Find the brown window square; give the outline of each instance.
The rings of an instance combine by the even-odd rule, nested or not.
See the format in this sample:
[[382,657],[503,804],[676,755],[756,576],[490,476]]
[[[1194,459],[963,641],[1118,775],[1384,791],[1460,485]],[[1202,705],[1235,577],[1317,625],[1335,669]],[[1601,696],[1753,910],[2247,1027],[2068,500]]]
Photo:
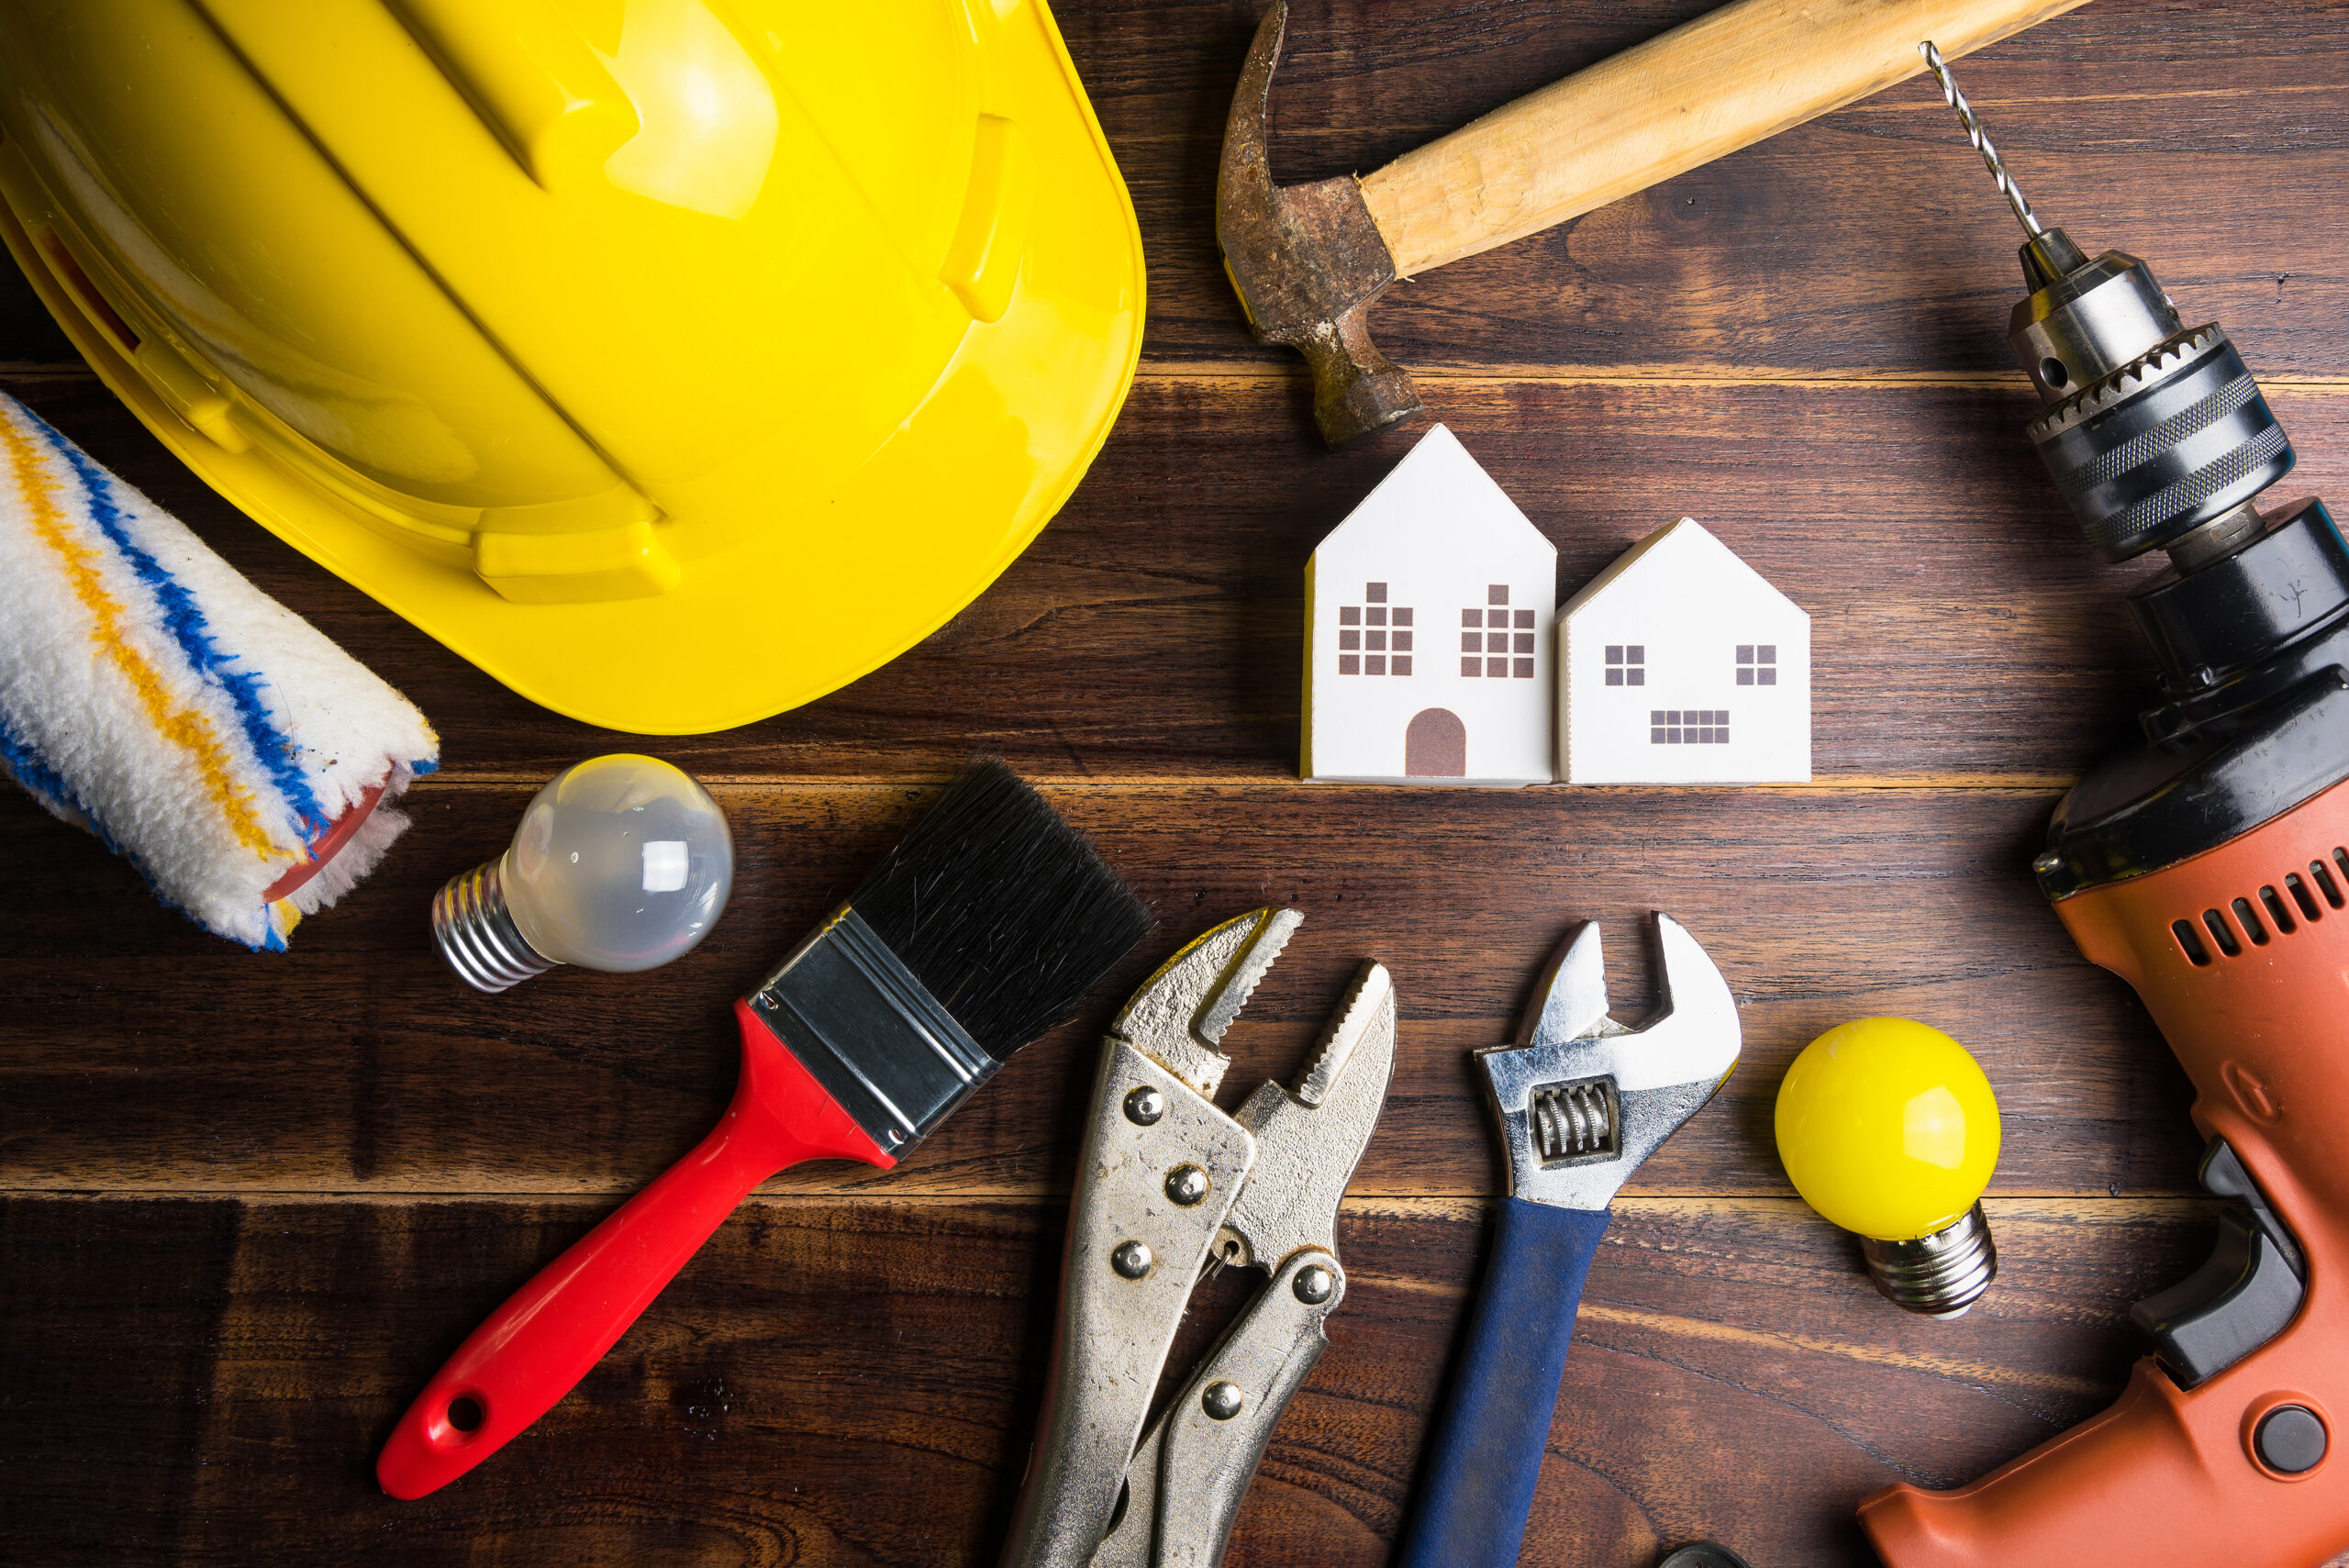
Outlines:
[[1387,598],[1387,584],[1384,583],[1367,583],[1365,588],[1365,600],[1374,604],[1384,604]]
[[1739,667],[1736,672],[1736,684],[1742,686],[1749,686],[1754,684],[1755,672],[1752,667]]
[[1509,603],[1509,587],[1506,584],[1490,584],[1488,588],[1487,605],[1505,606]]
[[1749,665],[1754,662],[1754,645],[1736,645],[1736,662],[1742,665]]
[[1374,626],[1385,626],[1387,621],[1387,609],[1382,606],[1373,606],[1366,610],[1365,615],[1366,625]]
[[1342,675],[1356,675],[1360,673],[1360,656],[1356,654],[1341,654],[1339,661],[1339,673]]
[[1762,685],[1776,685],[1777,671],[1775,667],[1763,667],[1757,671],[1757,683]]
[[1643,666],[1636,666],[1627,669],[1627,684],[1633,686],[1643,686],[1645,671]]
[[1512,672],[1514,678],[1531,679],[1534,675],[1535,660],[1531,658],[1515,658]]
[[1340,633],[1340,650],[1360,650],[1362,634],[1359,630],[1348,629],[1341,629]]
[[1489,628],[1506,628],[1509,623],[1508,611],[1497,609],[1486,612],[1486,623]]
[[1776,645],[1758,645],[1756,651],[1758,662],[1764,664],[1775,664],[1776,661]]
[[1466,608],[1462,611],[1461,626],[1467,628],[1481,628],[1483,621],[1482,612],[1475,608]]
[[1391,673],[1396,676],[1408,676],[1412,674],[1413,658],[1408,655],[1400,655],[1390,659]]
[[1482,648],[1482,633],[1469,632],[1461,635],[1461,651],[1465,652],[1480,652]]
[[1530,609],[1519,609],[1514,612],[1514,628],[1520,629],[1531,629],[1535,625],[1534,612]]
[[1387,633],[1380,630],[1373,630],[1366,633],[1364,645],[1367,650],[1373,651],[1384,651],[1386,647]]
[[1623,662],[1624,651],[1622,645],[1606,645],[1605,661],[1609,665],[1617,665]]
[[1487,634],[1486,640],[1486,651],[1489,653],[1501,653],[1508,651],[1508,637],[1507,633],[1496,632]]
[[1644,645],[1628,645],[1626,651],[1626,662],[1631,664],[1644,664]]
[[1512,651],[1519,654],[1529,654],[1534,651],[1534,634],[1531,632],[1520,632],[1513,634]]
[[1489,658],[1486,661],[1486,673],[1488,678],[1506,678],[1508,673],[1508,660],[1505,658]]
[[1341,626],[1359,626],[1362,621],[1362,610],[1360,606],[1349,606],[1341,607],[1340,614]]
[[1386,659],[1383,656],[1372,655],[1365,658],[1366,674],[1374,676],[1383,676],[1386,673]]
[[1619,668],[1610,668],[1606,671],[1606,684],[1609,686],[1621,686],[1624,683],[1624,672]]
[[1390,613],[1391,624],[1399,627],[1408,627],[1413,625],[1413,608],[1407,606],[1397,606]]
[[1464,657],[1461,661],[1461,674],[1464,677],[1479,677],[1482,673],[1482,662],[1480,658],[1471,657]]
[[1407,651],[1412,650],[1414,634],[1408,630],[1400,630],[1391,633],[1390,645],[1393,650],[1399,651]]

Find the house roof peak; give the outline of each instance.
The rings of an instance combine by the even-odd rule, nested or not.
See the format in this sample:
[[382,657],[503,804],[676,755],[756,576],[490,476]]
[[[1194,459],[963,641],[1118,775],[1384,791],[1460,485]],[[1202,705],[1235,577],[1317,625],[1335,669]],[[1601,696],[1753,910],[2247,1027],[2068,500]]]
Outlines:
[[1631,579],[1707,573],[1731,580],[1735,585],[1782,603],[1790,612],[1807,617],[1807,613],[1692,517],[1684,516],[1641,539],[1571,597],[1559,612],[1562,618],[1570,618],[1609,590]]
[[1335,545],[1438,549],[1453,554],[1464,546],[1543,551],[1553,561],[1556,550],[1443,424],[1433,425],[1379,483],[1317,547],[1317,555]]

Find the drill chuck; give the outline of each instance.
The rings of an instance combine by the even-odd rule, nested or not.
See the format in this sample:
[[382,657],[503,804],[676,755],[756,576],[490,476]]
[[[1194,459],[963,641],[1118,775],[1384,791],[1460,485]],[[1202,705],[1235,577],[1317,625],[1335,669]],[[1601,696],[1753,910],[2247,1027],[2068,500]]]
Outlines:
[[2022,247],[2025,275],[2040,285],[2014,309],[2009,342],[2048,408],[2027,430],[2096,555],[2111,562],[2178,544],[2236,510],[2287,474],[2296,461],[2291,446],[2236,349],[2215,322],[2186,328],[2145,262],[2115,250],[2049,277],[2048,252],[2080,254],[2054,229]]

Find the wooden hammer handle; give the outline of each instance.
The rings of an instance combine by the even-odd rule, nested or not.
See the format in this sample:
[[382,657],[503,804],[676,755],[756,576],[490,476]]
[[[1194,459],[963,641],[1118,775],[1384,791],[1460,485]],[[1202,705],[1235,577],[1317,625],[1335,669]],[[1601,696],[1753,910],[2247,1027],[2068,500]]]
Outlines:
[[1410,276],[1553,226],[1887,87],[1924,70],[1918,43],[1930,38],[1953,59],[2086,3],[2081,0],[1740,0],[1529,95],[1362,179],[1362,194],[1402,276]]

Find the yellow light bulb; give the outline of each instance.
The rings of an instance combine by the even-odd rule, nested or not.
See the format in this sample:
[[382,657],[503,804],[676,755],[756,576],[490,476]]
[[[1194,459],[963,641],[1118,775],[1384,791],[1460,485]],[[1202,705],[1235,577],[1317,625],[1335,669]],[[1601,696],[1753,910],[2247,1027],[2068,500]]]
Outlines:
[[1776,1134],[1782,1161],[1798,1193],[1825,1218],[1857,1234],[1878,1290],[1903,1307],[1938,1317],[1955,1317],[1970,1307],[1996,1273],[1996,1252],[1978,1200],[1996,1168],[2001,1135],[1995,1095],[1980,1067],[1959,1042],[1937,1029],[1905,1019],[1875,1017],[1843,1024],[1820,1036],[1798,1056],[1782,1082],[1776,1107]]

